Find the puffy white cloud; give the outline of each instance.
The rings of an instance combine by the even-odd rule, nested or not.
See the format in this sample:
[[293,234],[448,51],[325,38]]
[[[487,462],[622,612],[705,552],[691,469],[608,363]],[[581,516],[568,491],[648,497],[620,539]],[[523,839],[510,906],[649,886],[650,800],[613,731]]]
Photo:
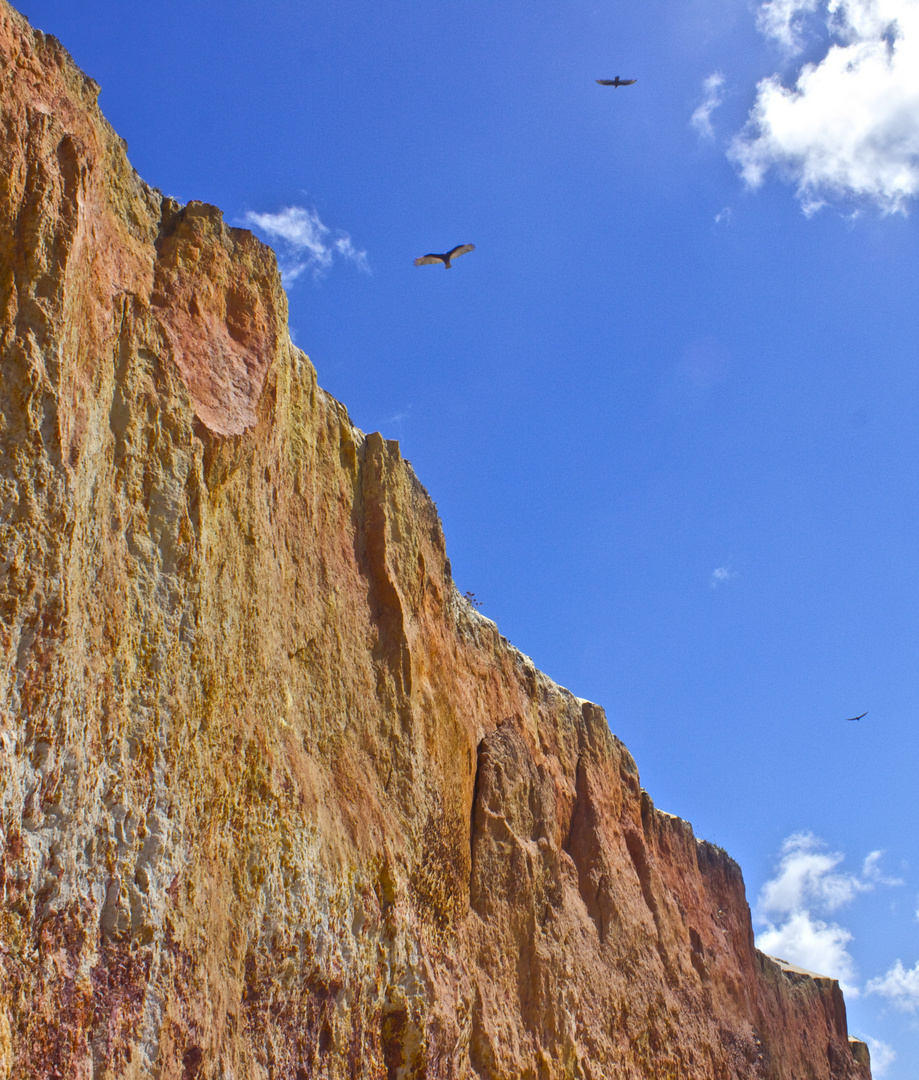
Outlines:
[[758,900],[758,910],[764,917],[789,915],[814,907],[831,913],[850,902],[858,893],[871,890],[873,885],[849,874],[836,873],[836,868],[843,860],[843,854],[824,852],[824,844],[811,833],[802,832],[792,835],[784,841],[777,875],[764,885]]
[[797,911],[778,927],[770,926],[755,939],[757,947],[768,954],[779,957],[815,973],[829,976],[838,980],[848,997],[858,996],[855,964],[846,947],[854,936],[843,927],[814,918],[806,911]]
[[890,970],[882,976],[870,980],[866,986],[867,992],[883,995],[897,1008],[906,1012],[919,1012],[919,962],[912,969],[905,969],[898,959]]
[[[899,959],[887,973],[868,982],[860,992],[856,966],[848,948],[854,937],[848,929],[822,916],[836,911],[877,886],[902,886],[903,881],[884,875],[880,864],[884,852],[878,850],[868,853],[857,876],[840,870],[843,854],[828,851],[821,840],[808,831],[790,835],[783,843],[775,875],[761,889],[755,909],[756,921],[766,927],[756,938],[756,946],[763,951],[811,971],[836,978],[849,999],[859,997],[861,992],[885,996],[896,1008],[909,1013],[919,1012],[919,964],[907,971]],[[871,1054],[873,1075],[879,1080],[896,1058],[896,1052],[884,1042],[865,1036]]]
[[837,34],[844,40],[852,40],[893,37],[899,33],[899,24],[904,16],[908,16],[915,5],[915,0],[829,0],[827,5],[831,25]]
[[718,588],[719,586],[729,584],[737,579],[739,576],[738,572],[733,570],[727,566],[723,566],[713,569],[710,579],[710,584],[712,588]]
[[713,113],[723,102],[724,98],[723,94],[724,76],[719,72],[714,72],[703,81],[703,100],[693,113],[691,117],[691,124],[703,137],[714,138],[714,133],[711,118]]
[[332,230],[321,221],[316,211],[298,206],[289,206],[275,213],[263,213],[247,212],[244,222],[265,235],[280,248],[279,261],[285,284],[289,286],[306,270],[310,269],[318,276],[328,270],[336,256],[351,262],[364,272],[369,272],[366,252],[356,248],[349,234],[339,230],[333,237]]
[[858,996],[855,965],[847,947],[853,936],[846,928],[820,917],[836,911],[879,884],[890,886],[903,884],[900,880],[884,877],[879,865],[883,852],[872,851],[864,861],[860,877],[838,870],[844,858],[842,854],[827,851],[823,842],[811,833],[801,832],[788,837],[783,843],[776,873],[762,888],[756,906],[756,920],[767,927],[756,938],[757,948],[809,970],[836,978],[850,997]]
[[803,65],[791,89],[775,74],[759,82],[755,101],[744,130],[733,140],[728,153],[751,188],[761,185],[771,168],[795,182],[805,212],[812,213],[832,197],[872,203],[886,213],[904,212],[909,200],[919,193],[919,2],[913,0],[770,0],[760,7],[758,23],[762,31],[791,50],[799,46],[801,19],[819,9],[828,33],[826,53],[820,61]]

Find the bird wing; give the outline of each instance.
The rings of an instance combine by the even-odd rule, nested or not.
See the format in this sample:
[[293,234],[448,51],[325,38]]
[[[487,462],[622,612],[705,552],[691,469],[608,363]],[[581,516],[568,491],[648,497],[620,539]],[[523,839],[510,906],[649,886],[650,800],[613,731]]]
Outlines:
[[628,80],[620,80],[619,85],[623,86],[632,85],[636,83],[638,79],[630,79]]
[[613,85],[617,85],[616,80],[601,79],[597,79],[596,82],[601,85],[608,86]]
[[451,260],[461,255],[475,250],[475,244],[464,244],[454,247],[447,255],[447,259]]
[[848,722],[857,721],[867,715],[867,711],[858,716],[850,718],[848,718]]
[[427,264],[444,263],[446,260],[446,256],[439,254],[428,254],[414,259],[414,265],[419,266]]

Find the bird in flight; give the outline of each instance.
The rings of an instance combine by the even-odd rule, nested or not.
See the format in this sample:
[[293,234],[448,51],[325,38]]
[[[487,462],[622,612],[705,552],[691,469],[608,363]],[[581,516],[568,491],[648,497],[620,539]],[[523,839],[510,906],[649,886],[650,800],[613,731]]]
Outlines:
[[602,86],[612,86],[616,87],[632,85],[637,82],[637,79],[622,80],[618,75],[612,80],[599,79],[595,81]]
[[414,260],[414,265],[419,266],[429,264],[443,263],[446,269],[451,268],[451,260],[461,255],[475,250],[475,245],[471,244],[463,244],[455,247],[447,253],[441,254],[432,253],[419,257]]
[[847,718],[847,722],[857,721],[867,715],[867,711],[858,716],[850,718]]

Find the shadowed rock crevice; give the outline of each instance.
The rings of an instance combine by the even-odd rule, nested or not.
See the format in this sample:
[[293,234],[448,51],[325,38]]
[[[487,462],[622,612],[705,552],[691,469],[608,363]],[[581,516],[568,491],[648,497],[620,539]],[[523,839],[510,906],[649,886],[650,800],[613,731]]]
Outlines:
[[653,916],[657,917],[658,907],[652,886],[651,871],[643,836],[635,830],[629,830],[624,833],[625,843],[633,865],[645,903]]
[[397,584],[398,569],[389,565],[395,554],[390,533],[393,527],[387,512],[387,477],[394,464],[400,461],[397,444],[385,441],[377,432],[365,437],[359,464],[360,500],[355,507],[357,523],[357,553],[359,562],[366,567],[368,582],[368,602],[371,615],[379,631],[374,657],[387,665],[392,675],[399,702],[410,702],[412,692],[411,657],[406,630],[406,614]]
[[469,895],[471,901],[472,887],[472,880],[475,874],[475,860],[477,843],[479,839],[477,817],[479,813],[479,806],[481,795],[481,779],[484,745],[484,739],[477,744],[474,777],[472,792],[472,797],[469,820],[470,866]]
[[577,867],[578,891],[587,912],[595,925],[601,943],[605,943],[622,926],[611,887],[611,873],[603,854],[602,835],[603,829],[590,787],[588,759],[584,756],[578,758],[576,773],[576,792],[569,830],[563,848]]

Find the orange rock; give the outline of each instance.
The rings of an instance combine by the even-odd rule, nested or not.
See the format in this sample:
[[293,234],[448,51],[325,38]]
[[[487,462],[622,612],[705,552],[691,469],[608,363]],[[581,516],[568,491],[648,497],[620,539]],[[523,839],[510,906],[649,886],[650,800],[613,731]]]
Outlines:
[[656,810],[600,709],[550,682],[454,589],[437,511],[395,443],[357,431],[286,333],[286,302],[271,251],[201,202],[182,207],[143,184],[95,103],[98,90],[61,48],[0,0],[0,313],[0,651],[0,1077],[439,1078],[868,1079],[867,1049],[849,1041],[839,986],[756,953],[740,870],[724,852],[696,839],[687,823]]

